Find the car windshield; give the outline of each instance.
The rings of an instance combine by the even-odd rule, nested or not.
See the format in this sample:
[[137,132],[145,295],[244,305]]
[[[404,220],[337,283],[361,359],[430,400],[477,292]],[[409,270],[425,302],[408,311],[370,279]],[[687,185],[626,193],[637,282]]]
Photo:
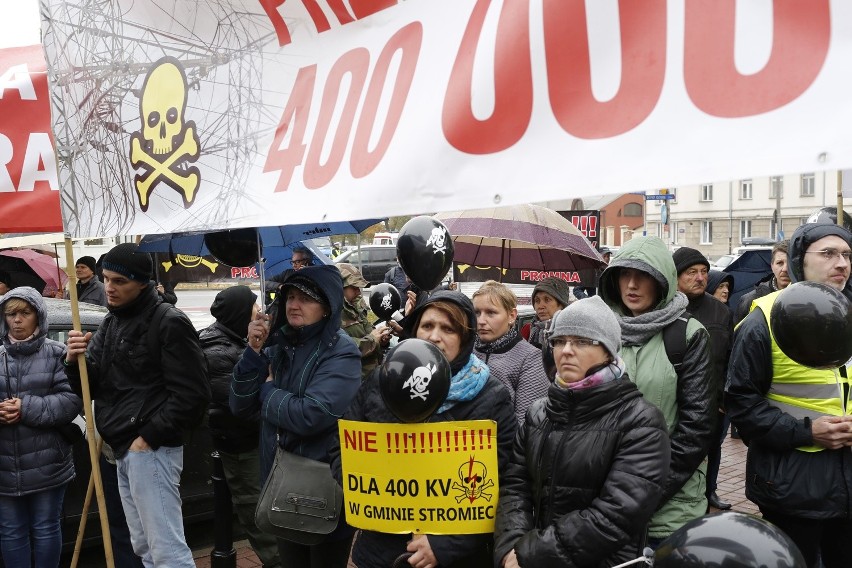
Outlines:
[[724,268],[728,266],[734,259],[734,255],[724,255],[715,261],[715,266],[719,268]]

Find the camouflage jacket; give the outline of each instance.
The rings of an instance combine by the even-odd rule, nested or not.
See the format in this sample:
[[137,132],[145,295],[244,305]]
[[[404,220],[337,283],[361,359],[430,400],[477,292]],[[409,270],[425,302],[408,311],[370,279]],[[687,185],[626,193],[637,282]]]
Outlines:
[[341,328],[354,340],[361,353],[362,372],[361,376],[363,381],[377,367],[381,360],[381,350],[379,342],[371,335],[373,328],[367,317],[368,310],[362,296],[354,306],[344,299],[343,306]]

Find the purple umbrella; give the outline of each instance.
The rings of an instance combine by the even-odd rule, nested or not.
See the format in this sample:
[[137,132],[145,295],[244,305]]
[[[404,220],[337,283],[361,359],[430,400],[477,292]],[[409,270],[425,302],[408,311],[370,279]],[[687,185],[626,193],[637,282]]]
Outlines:
[[534,205],[516,206],[447,212],[433,216],[444,224],[452,236],[455,248],[454,262],[480,266],[492,266],[510,269],[553,271],[574,271],[584,269],[596,269],[604,266],[603,259],[593,246],[572,223],[551,209]]

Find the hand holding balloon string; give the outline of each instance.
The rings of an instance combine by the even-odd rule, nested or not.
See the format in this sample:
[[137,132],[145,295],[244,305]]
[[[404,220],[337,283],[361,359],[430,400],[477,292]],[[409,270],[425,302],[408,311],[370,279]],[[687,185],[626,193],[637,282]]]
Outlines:
[[253,320],[249,323],[247,337],[249,345],[255,352],[259,354],[269,334],[269,322],[270,316],[262,313],[258,313]]

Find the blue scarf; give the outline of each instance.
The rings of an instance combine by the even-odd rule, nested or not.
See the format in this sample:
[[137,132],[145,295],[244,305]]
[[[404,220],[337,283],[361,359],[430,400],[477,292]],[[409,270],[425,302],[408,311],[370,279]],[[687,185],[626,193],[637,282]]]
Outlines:
[[487,366],[480,360],[475,355],[471,354],[467,363],[457,374],[452,377],[448,394],[445,401],[437,411],[438,415],[452,408],[459,402],[469,401],[475,398],[483,388],[490,374]]

